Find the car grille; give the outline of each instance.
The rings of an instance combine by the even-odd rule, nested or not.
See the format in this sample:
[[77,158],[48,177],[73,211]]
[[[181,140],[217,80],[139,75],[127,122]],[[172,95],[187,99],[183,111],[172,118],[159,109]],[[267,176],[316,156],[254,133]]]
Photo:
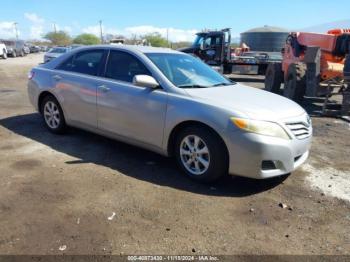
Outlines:
[[293,134],[297,139],[303,139],[307,138],[311,136],[311,125],[309,125],[303,122],[296,122],[294,123],[286,123],[286,125]]

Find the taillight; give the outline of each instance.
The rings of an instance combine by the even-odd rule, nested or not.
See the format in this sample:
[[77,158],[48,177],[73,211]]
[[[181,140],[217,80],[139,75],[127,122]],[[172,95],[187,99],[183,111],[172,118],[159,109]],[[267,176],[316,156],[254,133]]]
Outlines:
[[34,77],[35,73],[34,71],[30,71],[28,74],[28,80],[30,80]]

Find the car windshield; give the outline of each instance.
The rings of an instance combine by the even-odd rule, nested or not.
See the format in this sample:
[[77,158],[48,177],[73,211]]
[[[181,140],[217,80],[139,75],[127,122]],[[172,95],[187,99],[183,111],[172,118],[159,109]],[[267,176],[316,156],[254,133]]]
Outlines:
[[176,86],[182,88],[203,88],[227,85],[235,84],[234,83],[220,74],[197,58],[186,54],[166,53],[149,53],[145,55],[162,71],[162,73]]
[[67,49],[65,48],[53,48],[48,52],[51,53],[66,53],[67,51]]

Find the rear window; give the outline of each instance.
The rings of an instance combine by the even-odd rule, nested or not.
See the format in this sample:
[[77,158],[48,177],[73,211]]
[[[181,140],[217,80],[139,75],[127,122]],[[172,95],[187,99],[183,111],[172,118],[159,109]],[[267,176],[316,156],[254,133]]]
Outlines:
[[91,50],[87,51],[86,51],[78,53],[74,55],[60,65],[57,69],[67,71],[85,74],[94,76],[98,75],[99,69],[101,65],[102,59],[104,54],[104,50],[95,50],[89,51]]

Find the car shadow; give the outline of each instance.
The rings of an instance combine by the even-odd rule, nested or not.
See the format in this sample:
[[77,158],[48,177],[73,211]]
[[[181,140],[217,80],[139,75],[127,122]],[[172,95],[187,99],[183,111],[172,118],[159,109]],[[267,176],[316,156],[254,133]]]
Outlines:
[[45,128],[40,115],[36,113],[20,115],[0,120],[0,125],[17,134],[48,146],[56,151],[64,153],[78,159],[65,162],[68,165],[74,165],[84,163],[92,163],[110,168],[124,175],[158,185],[170,187],[199,194],[218,196],[223,196],[242,197],[259,193],[274,188],[287,178],[288,176],[279,177],[266,180],[258,180],[231,176],[227,175],[218,181],[209,185],[196,182],[191,180],[185,176],[178,170],[174,159],[161,156],[149,151],[78,129],[72,128],[64,135],[56,135],[51,133]]

